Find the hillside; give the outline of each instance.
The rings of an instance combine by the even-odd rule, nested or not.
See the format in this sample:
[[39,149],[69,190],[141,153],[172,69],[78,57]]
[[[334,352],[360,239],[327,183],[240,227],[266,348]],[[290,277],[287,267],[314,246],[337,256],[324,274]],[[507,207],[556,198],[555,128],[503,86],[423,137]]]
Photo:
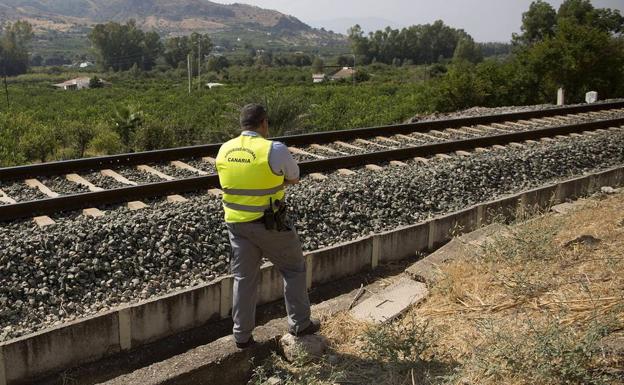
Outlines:
[[243,4],[222,5],[205,0],[0,0],[0,23],[22,19],[27,20],[34,25],[37,32],[67,32],[103,22],[110,21],[124,22],[130,19],[135,19],[140,27],[150,30],[155,30],[165,35],[199,32],[207,33],[234,30],[244,30],[261,33],[267,36],[283,38],[302,38],[306,40],[340,40],[344,37],[312,28],[294,17],[276,11]]

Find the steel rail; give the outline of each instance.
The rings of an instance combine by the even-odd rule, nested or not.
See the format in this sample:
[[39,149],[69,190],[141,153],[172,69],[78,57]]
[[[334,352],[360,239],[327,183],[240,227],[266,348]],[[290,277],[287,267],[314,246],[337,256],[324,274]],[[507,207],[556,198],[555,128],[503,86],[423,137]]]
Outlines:
[[[300,167],[302,174],[335,170],[339,168],[362,166],[371,163],[386,163],[392,160],[401,160],[416,157],[423,157],[463,150],[469,150],[479,147],[485,147],[529,140],[536,140],[541,138],[606,128],[624,126],[624,118],[617,118],[570,125],[565,125],[540,129],[445,142],[355,155],[301,162]],[[213,174],[208,176],[202,176],[162,182],[145,184],[101,191],[68,195],[52,198],[11,204],[0,206],[0,221],[6,221],[21,218],[113,204],[177,193],[185,193],[220,187],[217,175]]]
[[[624,101],[588,104],[577,106],[557,107],[544,110],[535,110],[464,118],[460,118],[363,128],[312,133],[299,135],[276,137],[271,139],[281,141],[290,146],[328,143],[340,140],[345,141],[361,138],[369,138],[377,136],[388,136],[441,129],[475,125],[505,122],[560,115],[624,108]],[[220,146],[218,143],[132,153],[43,163],[37,164],[0,168],[0,180],[16,180],[42,176],[66,174],[73,172],[138,165],[142,164],[216,155]]]

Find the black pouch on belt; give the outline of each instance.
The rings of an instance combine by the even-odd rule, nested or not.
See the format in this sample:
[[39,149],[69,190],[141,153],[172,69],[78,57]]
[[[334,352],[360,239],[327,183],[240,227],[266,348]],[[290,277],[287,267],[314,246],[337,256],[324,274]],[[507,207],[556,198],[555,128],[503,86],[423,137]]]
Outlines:
[[293,229],[293,223],[292,219],[288,214],[287,210],[287,206],[284,201],[279,201],[279,199],[276,203],[277,210],[275,213],[275,217],[276,229],[279,231],[289,231]]
[[268,208],[264,211],[264,215],[263,219],[264,219],[265,228],[268,230],[276,230],[277,228],[275,218],[275,214],[273,210],[273,205],[272,198],[270,198],[270,204]]

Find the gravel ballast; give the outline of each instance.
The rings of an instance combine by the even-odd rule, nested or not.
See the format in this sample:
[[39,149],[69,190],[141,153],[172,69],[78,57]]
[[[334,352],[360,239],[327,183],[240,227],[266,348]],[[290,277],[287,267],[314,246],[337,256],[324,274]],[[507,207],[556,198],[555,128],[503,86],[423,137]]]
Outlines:
[[[0,328],[0,341],[79,317],[92,314],[123,303],[132,302],[196,285],[227,273],[230,250],[219,201],[207,194],[195,196],[185,204],[158,203],[147,209],[136,211],[116,210],[97,220],[80,217],[69,217],[41,230],[28,221],[0,225]],[[358,170],[358,175],[344,177],[333,173],[323,182],[304,177],[301,184],[288,188],[289,201],[297,213],[299,234],[307,251],[402,225],[416,223],[433,215],[450,212],[509,193],[593,170],[624,164],[624,131],[609,131],[592,136],[565,139],[546,144],[539,143],[520,148],[511,148],[444,160],[435,160],[426,165],[409,161],[410,167],[388,167],[381,171]]]

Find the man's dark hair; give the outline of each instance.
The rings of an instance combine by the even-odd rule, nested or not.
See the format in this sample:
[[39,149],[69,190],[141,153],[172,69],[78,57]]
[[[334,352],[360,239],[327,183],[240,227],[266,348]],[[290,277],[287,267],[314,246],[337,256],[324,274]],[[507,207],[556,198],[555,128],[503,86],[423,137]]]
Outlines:
[[267,113],[265,108],[259,104],[253,103],[247,105],[242,108],[240,115],[240,125],[243,130],[256,130],[262,123],[267,117]]

